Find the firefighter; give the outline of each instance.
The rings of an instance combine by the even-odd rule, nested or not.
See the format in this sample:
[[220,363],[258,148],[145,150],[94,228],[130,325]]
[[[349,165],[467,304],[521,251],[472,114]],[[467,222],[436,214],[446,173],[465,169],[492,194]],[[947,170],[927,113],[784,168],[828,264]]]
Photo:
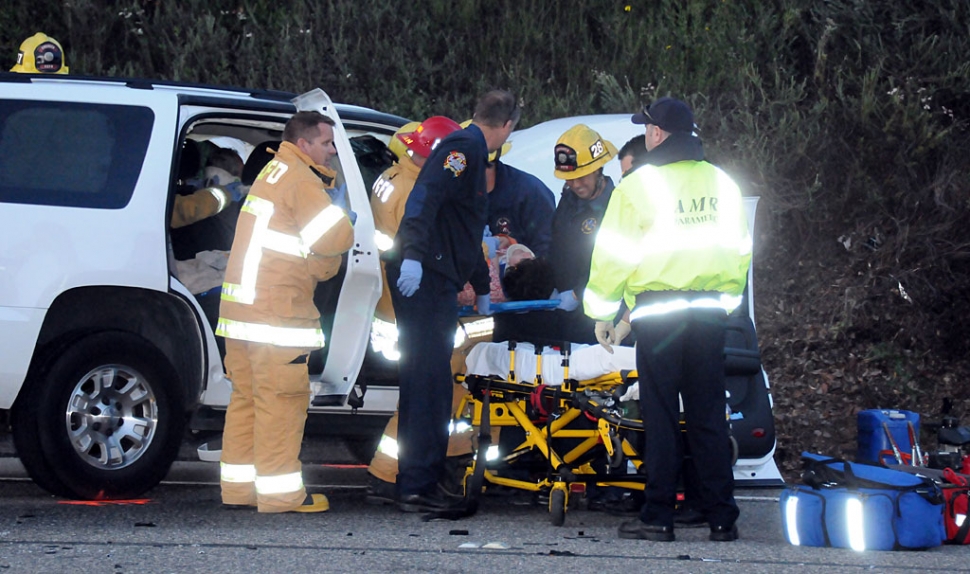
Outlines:
[[552,246],[550,256],[555,275],[555,284],[560,302],[557,313],[560,339],[582,343],[595,343],[592,333],[593,322],[583,314],[580,304],[589,275],[589,268],[595,240],[614,188],[613,179],[603,173],[603,167],[617,155],[617,147],[585,124],[577,124],[561,135],[554,149],[554,176],[565,181],[552,224]]
[[[371,204],[375,227],[375,243],[381,253],[390,249],[404,213],[406,202],[419,172],[427,156],[436,142],[458,128],[458,124],[449,118],[442,116],[433,116],[422,122],[410,122],[396,132],[389,147],[398,160],[377,179],[372,187]],[[394,321],[394,313],[387,281],[385,266],[382,260],[382,294],[375,311],[378,320],[388,324]]]
[[386,254],[387,270],[398,328],[400,387],[398,441],[399,445],[398,506],[404,512],[438,510],[449,506],[439,488],[445,469],[453,395],[450,363],[458,318],[457,293],[468,280],[474,285],[479,313],[489,314],[489,276],[486,261],[482,254],[482,237],[486,224],[488,202],[485,175],[488,153],[498,150],[507,139],[521,113],[513,94],[496,89],[483,95],[476,106],[472,126],[451,133],[430,154],[409,197],[393,251]]
[[69,74],[69,69],[66,64],[61,43],[40,31],[22,42],[18,53],[16,62],[10,71],[20,73],[63,74]]
[[741,304],[751,257],[752,244],[739,188],[726,173],[704,160],[703,149],[695,131],[693,112],[685,102],[663,97],[633,116],[632,122],[645,125],[647,164],[627,175],[616,188],[597,237],[584,298],[585,312],[596,321],[595,338],[607,348],[617,340],[613,322],[622,301],[626,302],[637,343],[637,363],[644,434],[643,458],[649,480],[639,518],[619,526],[619,537],[673,542],[677,479],[684,458],[679,425],[682,397],[687,441],[697,481],[696,509],[703,513],[709,525],[711,541],[734,541],[738,535],[735,523],[740,512],[734,499],[728,424],[724,414],[724,354],[726,317]]
[[324,494],[307,494],[303,483],[299,455],[309,401],[308,353],[325,343],[313,297],[315,285],[334,276],[341,265],[341,255],[353,245],[353,228],[347,212],[333,204],[326,190],[332,189],[336,173],[328,164],[336,152],[333,143],[333,120],[317,112],[298,112],[286,123],[279,151],[257,176],[239,217],[223,287],[217,334],[226,338],[226,366],[233,388],[226,416],[221,465],[222,502],[231,506],[257,505],[259,512],[323,512],[330,507]]

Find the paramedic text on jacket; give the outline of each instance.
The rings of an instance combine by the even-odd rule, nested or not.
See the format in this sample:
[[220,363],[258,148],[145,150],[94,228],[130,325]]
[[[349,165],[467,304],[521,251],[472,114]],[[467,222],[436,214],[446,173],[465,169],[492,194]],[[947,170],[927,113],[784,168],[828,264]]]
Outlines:
[[678,396],[682,398],[687,442],[698,481],[698,508],[711,527],[710,540],[731,541],[737,538],[738,507],[734,499],[728,428],[724,415],[724,348],[726,315],[740,305],[750,262],[752,245],[739,188],[725,172],[703,160],[701,141],[694,135],[693,113],[685,102],[664,97],[631,118],[646,127],[647,164],[626,176],[614,191],[596,239],[584,301],[585,313],[597,320],[597,335],[608,341],[621,299],[626,303],[637,342],[637,365],[644,432],[643,456],[649,481],[639,519],[620,524],[620,537],[661,541],[674,541],[673,513],[676,501],[677,476],[683,460]]
[[[622,298],[632,310],[631,319],[693,307],[718,307],[730,313],[739,305],[746,281],[752,246],[739,189],[729,176],[718,168],[705,162],[680,162],[664,167],[644,166],[626,177],[615,190],[598,235],[591,265],[591,276],[584,298],[587,314],[599,320],[613,318]],[[634,295],[649,291],[697,291],[718,293],[703,298],[676,298],[649,305],[635,305]],[[692,189],[718,189],[713,197],[696,196]]]
[[225,363],[233,388],[226,416],[221,468],[222,503],[237,506],[258,506],[259,512],[322,511],[329,506],[321,493],[306,497],[299,456],[310,393],[306,354],[325,343],[313,297],[315,283],[332,278],[339,269],[342,254],[354,244],[353,227],[346,212],[332,203],[326,189],[333,186],[335,172],[327,165],[334,154],[332,120],[316,112],[298,112],[287,123],[279,150],[257,177],[240,213],[223,286],[217,334],[226,337]]

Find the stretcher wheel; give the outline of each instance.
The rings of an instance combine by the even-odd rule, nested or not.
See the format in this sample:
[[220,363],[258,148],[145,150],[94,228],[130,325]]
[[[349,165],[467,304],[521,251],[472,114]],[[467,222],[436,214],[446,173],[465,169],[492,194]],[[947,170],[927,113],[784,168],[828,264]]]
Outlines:
[[550,493],[549,507],[550,513],[550,521],[553,526],[561,526],[565,523],[566,501],[566,490],[554,488]]

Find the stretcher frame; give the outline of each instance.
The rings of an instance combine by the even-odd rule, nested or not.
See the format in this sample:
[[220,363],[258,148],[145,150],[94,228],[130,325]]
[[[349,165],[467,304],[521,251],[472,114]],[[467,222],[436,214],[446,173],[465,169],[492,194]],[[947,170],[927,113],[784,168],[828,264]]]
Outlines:
[[[614,486],[634,490],[643,490],[646,477],[641,474],[602,474],[597,472],[590,462],[576,462],[598,446],[602,444],[613,468],[629,460],[638,471],[642,464],[638,450],[620,432],[620,428],[642,432],[642,423],[625,418],[597,402],[597,398],[635,379],[636,371],[612,373],[592,379],[579,381],[569,378],[569,344],[561,348],[563,385],[542,387],[542,348],[536,348],[536,381],[518,382],[515,376],[515,341],[509,341],[510,367],[508,377],[457,374],[455,378],[457,384],[463,384],[469,390],[456,411],[458,419],[479,428],[483,428],[485,396],[488,392],[487,427],[519,427],[525,431],[525,439],[501,460],[513,466],[516,459],[533,452],[539,452],[550,465],[545,477],[529,480],[499,476],[485,465],[482,482],[531,492],[549,492],[550,522],[558,527],[564,523],[571,493],[584,493],[587,485]],[[533,421],[526,409],[536,391],[541,392],[541,399],[552,402],[545,423]],[[466,468],[463,481],[466,497],[471,497],[479,455]],[[567,428],[570,423],[587,414],[595,415],[596,427],[587,429]],[[556,439],[581,439],[578,444],[565,453],[558,452],[553,444]],[[484,458],[484,451],[478,448],[478,453]]]

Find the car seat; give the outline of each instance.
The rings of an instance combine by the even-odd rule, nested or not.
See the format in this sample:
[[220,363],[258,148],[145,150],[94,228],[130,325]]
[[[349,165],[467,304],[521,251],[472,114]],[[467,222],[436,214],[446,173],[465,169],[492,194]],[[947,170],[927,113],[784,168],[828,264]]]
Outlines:
[[278,150],[281,143],[281,140],[267,140],[255,146],[246,161],[240,178],[243,185],[252,185],[259,173],[268,162],[273,159],[274,154],[267,149],[271,149],[274,152]]

